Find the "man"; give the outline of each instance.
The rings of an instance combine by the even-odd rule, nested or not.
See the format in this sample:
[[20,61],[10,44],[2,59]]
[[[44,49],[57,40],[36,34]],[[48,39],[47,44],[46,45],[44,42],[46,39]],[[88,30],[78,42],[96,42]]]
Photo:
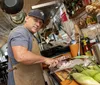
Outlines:
[[[35,9],[36,10],[31,10],[28,14],[25,19],[25,21],[24,25],[20,26],[18,26],[12,30],[10,34],[9,33],[8,44],[8,54],[9,58],[8,69],[8,85],[44,85],[42,74],[41,67],[39,63],[43,63],[49,65],[51,67],[53,67],[57,65],[58,63],[58,61],[54,59],[50,58],[48,58],[38,55],[36,51],[35,53],[35,50],[39,47],[34,47],[36,46],[34,36],[33,38],[33,33],[35,33],[40,30],[44,22],[44,14],[41,10]],[[32,51],[33,49],[33,53]]]

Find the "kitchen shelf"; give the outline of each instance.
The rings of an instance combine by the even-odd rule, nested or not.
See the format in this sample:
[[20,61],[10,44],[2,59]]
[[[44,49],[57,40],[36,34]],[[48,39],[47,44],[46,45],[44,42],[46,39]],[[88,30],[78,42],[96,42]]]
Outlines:
[[82,13],[84,10],[85,12],[85,6],[76,11],[74,15],[68,17],[71,19],[76,17]]

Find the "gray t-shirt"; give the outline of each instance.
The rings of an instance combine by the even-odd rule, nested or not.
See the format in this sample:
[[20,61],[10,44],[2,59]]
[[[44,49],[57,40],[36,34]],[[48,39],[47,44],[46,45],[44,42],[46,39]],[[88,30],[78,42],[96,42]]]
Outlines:
[[[12,48],[10,47],[15,46],[22,46],[26,47],[30,52],[32,49],[32,37],[33,37],[31,33],[32,32],[27,31],[29,30],[23,27],[25,26],[19,26],[15,28],[10,32],[8,40],[8,55],[11,59],[12,60],[12,64],[17,64],[18,63],[14,58],[13,51],[12,53]],[[13,74],[13,72],[14,71],[8,73],[8,85],[15,85]],[[8,69],[11,69],[12,67],[11,63],[9,61],[8,63]]]

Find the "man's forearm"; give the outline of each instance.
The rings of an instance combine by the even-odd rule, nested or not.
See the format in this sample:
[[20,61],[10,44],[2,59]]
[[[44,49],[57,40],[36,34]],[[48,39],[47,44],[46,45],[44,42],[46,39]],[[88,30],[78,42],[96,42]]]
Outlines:
[[18,62],[20,62],[24,64],[31,64],[40,63],[44,63],[45,61],[45,57],[38,55],[35,54],[29,51],[28,51],[24,53],[20,56],[20,58]]

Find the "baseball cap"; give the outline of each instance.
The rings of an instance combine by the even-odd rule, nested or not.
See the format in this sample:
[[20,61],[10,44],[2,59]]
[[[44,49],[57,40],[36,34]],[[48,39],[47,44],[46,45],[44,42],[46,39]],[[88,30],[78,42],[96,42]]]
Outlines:
[[40,19],[43,20],[44,23],[44,15],[43,11],[38,9],[33,9],[35,10],[31,10],[28,14],[30,16],[32,16]]

